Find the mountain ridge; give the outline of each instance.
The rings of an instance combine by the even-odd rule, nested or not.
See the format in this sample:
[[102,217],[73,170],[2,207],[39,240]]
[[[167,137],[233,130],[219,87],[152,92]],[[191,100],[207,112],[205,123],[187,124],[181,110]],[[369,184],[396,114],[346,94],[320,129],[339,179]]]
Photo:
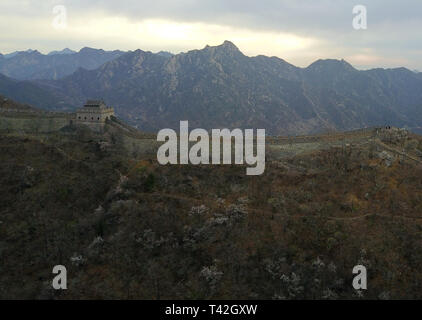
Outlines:
[[40,79],[55,80],[71,74],[81,67],[91,70],[96,69],[104,63],[111,61],[125,52],[119,50],[109,51],[84,47],[79,52],[75,52],[69,49],[60,51],[54,51],[47,54],[43,54],[36,50],[18,51],[5,56],[0,61],[0,73],[12,78],[20,80],[31,80]]
[[320,59],[305,68],[297,67],[279,58],[260,55],[253,57],[246,56],[229,40],[218,46],[209,46],[168,57],[140,50],[130,51],[92,70],[79,69],[67,76],[55,81],[34,81],[30,83],[56,96],[67,105],[80,106],[88,97],[101,97],[114,106],[118,115],[129,123],[145,130],[154,131],[165,127],[177,128],[180,120],[189,120],[193,126],[207,129],[224,127],[265,128],[271,134],[304,134],[327,130],[346,130],[377,125],[387,125],[417,127],[422,123],[422,115],[420,111],[422,104],[422,77],[406,68],[358,70],[344,60]]
[[56,51],[52,51],[47,54],[48,55],[66,54],[72,54],[77,53],[77,52],[68,48],[64,48],[63,50]]

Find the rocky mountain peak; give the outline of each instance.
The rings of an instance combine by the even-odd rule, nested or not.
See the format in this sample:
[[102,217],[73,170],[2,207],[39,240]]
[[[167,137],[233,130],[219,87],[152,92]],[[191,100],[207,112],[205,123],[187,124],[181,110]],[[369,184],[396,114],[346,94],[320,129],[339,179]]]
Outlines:
[[60,54],[64,55],[69,54],[73,54],[77,52],[75,51],[74,51],[68,48],[66,48],[60,51],[52,51],[47,54],[50,55],[56,55]]
[[226,40],[220,45],[214,46],[206,45],[204,49],[202,50],[209,50],[215,52],[219,52],[223,51],[228,52],[240,52],[240,51],[236,45],[235,45],[231,42],[227,40]]
[[89,54],[98,53],[102,53],[105,51],[102,49],[96,49],[88,47],[83,47],[85,48],[80,49],[79,53]]
[[222,48],[230,50],[234,50],[239,51],[238,47],[233,43],[231,41],[225,40],[221,46]]

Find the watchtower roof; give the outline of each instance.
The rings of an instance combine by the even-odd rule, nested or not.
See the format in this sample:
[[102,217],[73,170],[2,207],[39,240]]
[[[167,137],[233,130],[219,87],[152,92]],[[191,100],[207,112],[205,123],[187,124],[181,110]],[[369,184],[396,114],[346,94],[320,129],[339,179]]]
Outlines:
[[99,100],[87,100],[87,101],[84,106],[85,107],[106,107],[105,103],[103,102],[105,101]]

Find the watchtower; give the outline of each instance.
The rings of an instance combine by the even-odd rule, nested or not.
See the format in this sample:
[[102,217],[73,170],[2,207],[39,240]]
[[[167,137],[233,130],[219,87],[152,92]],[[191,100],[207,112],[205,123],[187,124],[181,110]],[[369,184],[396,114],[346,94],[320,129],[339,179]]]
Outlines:
[[114,116],[114,109],[111,107],[107,107],[103,100],[88,100],[83,107],[78,109],[76,112],[76,123],[84,124],[90,126],[99,127],[103,126],[106,121],[110,119],[111,116]]

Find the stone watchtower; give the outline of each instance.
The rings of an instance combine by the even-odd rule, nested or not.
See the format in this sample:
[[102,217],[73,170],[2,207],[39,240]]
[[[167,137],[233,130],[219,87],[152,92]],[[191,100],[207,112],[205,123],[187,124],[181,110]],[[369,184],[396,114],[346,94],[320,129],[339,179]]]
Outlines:
[[105,103],[101,100],[88,100],[82,108],[79,108],[76,112],[76,123],[83,124],[87,125],[94,128],[101,128],[105,124],[106,120],[110,120],[111,116],[114,116],[114,109],[111,107],[107,107]]

